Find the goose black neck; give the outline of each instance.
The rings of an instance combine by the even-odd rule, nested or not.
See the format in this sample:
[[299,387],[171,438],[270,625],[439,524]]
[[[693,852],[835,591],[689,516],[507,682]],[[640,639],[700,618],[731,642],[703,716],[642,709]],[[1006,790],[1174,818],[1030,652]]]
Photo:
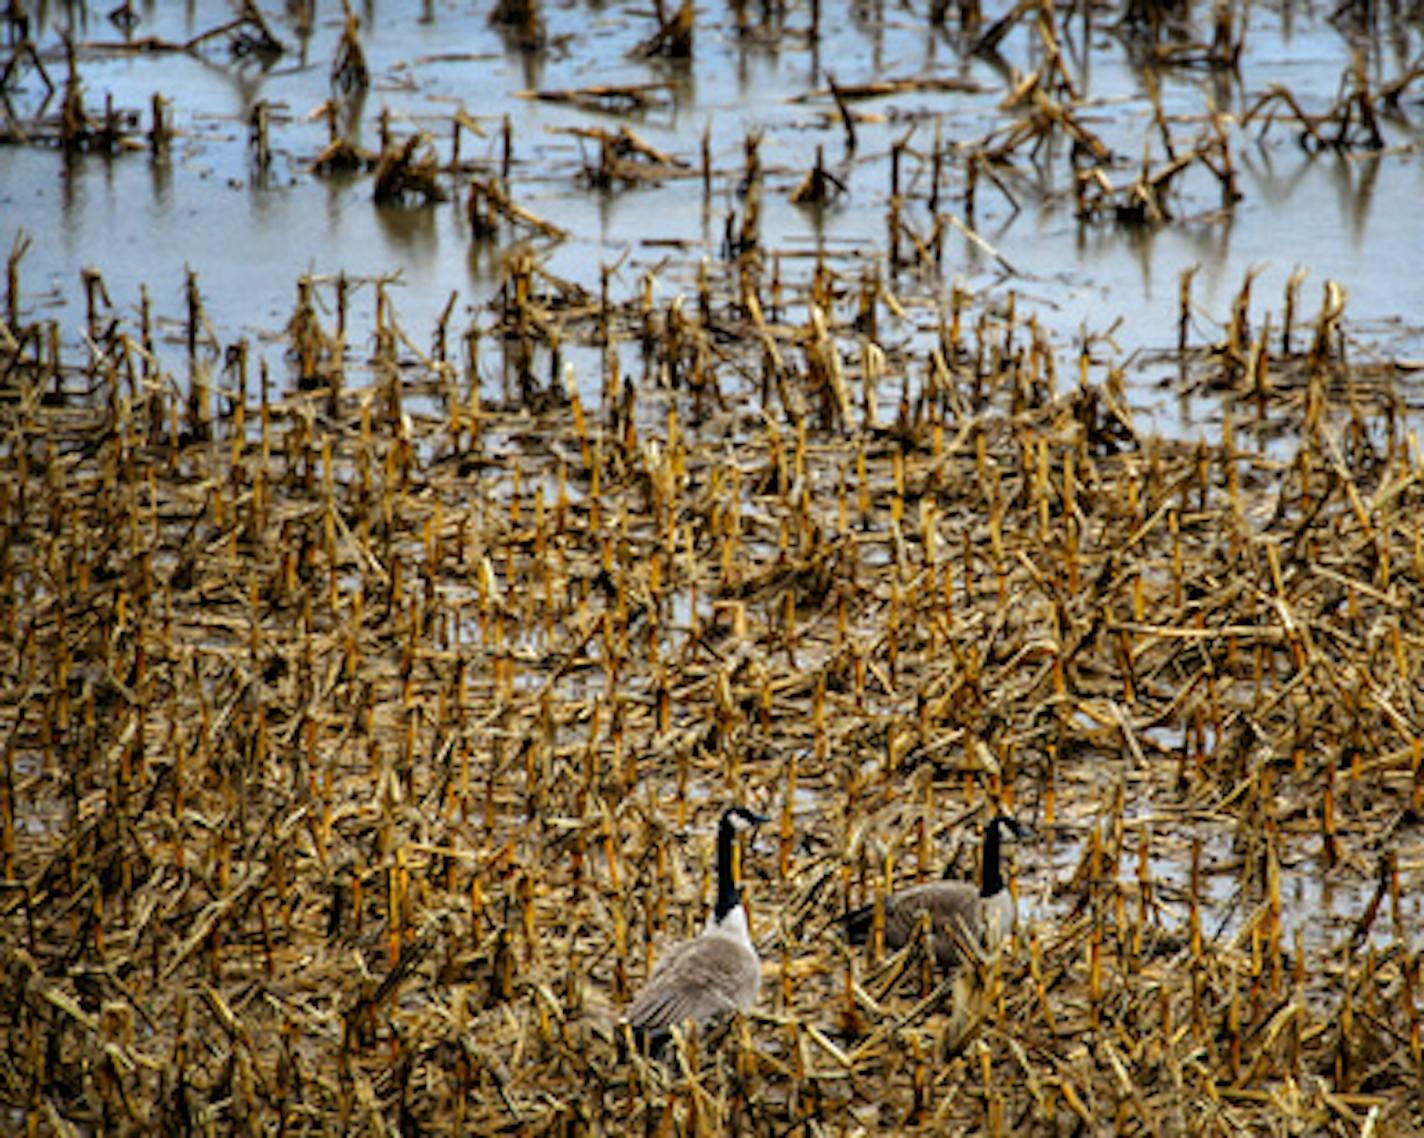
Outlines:
[[719,924],[740,902],[740,892],[735,873],[734,858],[735,827],[728,817],[724,816],[719,825],[717,855],[717,897],[713,916]]
[[1001,823],[999,818],[995,818],[987,825],[983,844],[981,897],[990,898],[1003,891],[1006,885],[1002,875],[1001,860]]

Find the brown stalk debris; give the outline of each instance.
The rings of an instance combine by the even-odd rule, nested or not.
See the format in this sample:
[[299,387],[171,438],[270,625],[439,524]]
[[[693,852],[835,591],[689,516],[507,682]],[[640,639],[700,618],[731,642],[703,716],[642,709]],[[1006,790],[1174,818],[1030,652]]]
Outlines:
[[[659,311],[640,287],[626,303],[574,295],[517,258],[495,310],[508,369],[529,369],[506,400],[491,400],[445,352],[415,356],[378,283],[374,358],[358,367],[317,315],[308,278],[288,333],[302,388],[279,393],[235,344],[217,364],[192,281],[186,399],[93,279],[89,357],[68,362],[44,324],[21,317],[17,244],[0,359],[0,685],[0,932],[4,956],[0,1098],[9,1119],[114,1132],[249,1127],[608,1133],[888,1129],[1047,1133],[1106,1125],[1146,1133],[1404,1133],[1419,1125],[1419,956],[1404,921],[1419,870],[1424,467],[1389,376],[1342,359],[1341,297],[1329,291],[1308,337],[1231,323],[1221,344],[1181,353],[1194,383],[1234,385],[1248,397],[1215,440],[1180,444],[1136,433],[1114,374],[1095,384],[1086,354],[1073,384],[1033,326],[956,301],[927,359],[852,334],[827,276],[804,324],[774,322],[753,277],[704,272],[699,302]],[[697,928],[708,900],[711,820],[733,798],[780,816],[747,859],[747,896],[767,975],[756,1012],[654,1064],[621,1053],[615,1015],[662,945]],[[1019,865],[1021,935],[968,976],[941,982],[918,943],[881,963],[848,952],[834,931],[838,914],[950,862],[969,876],[977,824],[1002,803],[1039,826]],[[565,337],[609,345],[602,395],[534,366]],[[1325,867],[1359,902],[1346,926],[1320,927],[1289,898]],[[613,347],[638,336],[667,385],[618,380]],[[856,318],[871,335],[897,302],[869,279]]]
[[[982,93],[979,78],[814,79],[845,140],[837,163],[778,165],[779,139],[750,123],[730,162],[705,126],[699,163],[624,126],[560,126],[600,151],[556,172],[518,170],[510,116],[488,154],[460,153],[498,115],[442,110],[452,133],[395,135],[383,106],[377,158],[336,114],[371,82],[351,11],[330,71],[329,136],[314,171],[370,170],[376,203],[458,209],[498,291],[471,314],[452,287],[433,329],[400,325],[388,276],[301,276],[275,350],[218,338],[191,268],[177,321],[83,273],[75,335],[22,282],[27,236],[10,243],[0,337],[0,1039],[0,1130],[32,1133],[1007,1134],[1411,1134],[1423,1131],[1419,921],[1424,848],[1424,479],[1418,374],[1361,349],[1339,284],[1290,278],[1279,317],[1253,317],[1253,272],[1218,325],[1197,311],[1189,269],[1169,350],[1143,362],[1170,395],[1209,412],[1196,438],[1162,438],[1143,429],[1104,336],[1065,350],[1031,314],[1028,282],[998,248],[993,206],[1072,200],[1080,223],[1165,226],[1189,212],[1203,182],[1230,217],[1243,128],[1293,122],[1308,148],[1378,152],[1420,68],[1349,69],[1327,111],[1271,85],[1244,111],[1166,116],[1155,84],[1128,147],[1084,90],[1095,6],[1017,2],[994,11],[932,0],[929,27],[992,60],[1031,40],[980,137],[960,138],[952,115],[888,141],[858,99]],[[752,1014],[679,1039],[664,1062],[631,1053],[617,1015],[666,946],[702,927],[712,897],[714,820],[734,800],[774,817],[744,854],[745,896],[765,978]],[[1001,809],[1036,827],[1013,872],[1022,922],[1010,943],[952,977],[936,974],[924,929],[900,952],[849,950],[837,932],[844,913],[944,871],[972,879],[981,825]],[[75,49],[53,81],[14,4],[0,102],[22,86],[44,102],[7,120],[0,142],[116,154],[173,147],[172,105],[155,94],[147,144],[135,113],[89,105]],[[583,241],[544,181],[639,192],[700,174],[703,234],[649,235],[586,286],[554,275],[543,252]],[[1113,28],[1155,66],[1229,74],[1241,65],[1247,13],[1133,0]],[[821,11],[735,5],[724,21],[690,3],[658,10],[648,55],[690,57],[694,20],[757,51],[784,35],[819,40]],[[542,88],[532,67],[526,96],[573,114],[668,115],[686,78]],[[795,246],[775,224],[786,195],[814,225],[835,209],[884,209],[884,242]],[[186,42],[133,39],[124,50],[197,52],[224,38],[236,59],[287,53],[252,3]],[[563,61],[538,0],[498,0],[488,14],[519,49]],[[993,296],[944,279],[946,235],[1002,272]],[[257,101],[248,136],[260,172],[289,116]],[[871,198],[855,171],[885,154],[889,193]]]

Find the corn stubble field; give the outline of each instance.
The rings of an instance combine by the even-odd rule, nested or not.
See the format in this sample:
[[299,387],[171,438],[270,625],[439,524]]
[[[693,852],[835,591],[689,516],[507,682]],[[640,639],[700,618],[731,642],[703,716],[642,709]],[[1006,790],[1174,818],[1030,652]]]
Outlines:
[[[387,326],[371,360],[348,370],[310,307],[292,321],[293,354],[324,375],[321,388],[276,395],[232,353],[216,388],[198,367],[188,399],[148,372],[141,332],[112,321],[91,367],[66,366],[34,325],[6,328],[3,475],[4,875],[3,1094],[11,1120],[44,1129],[752,1132],[940,1127],[1057,1133],[1113,1127],[1152,1133],[1409,1131],[1420,1122],[1419,960],[1399,907],[1419,867],[1396,859],[1420,820],[1421,459],[1385,370],[1345,365],[1335,307],[1279,350],[1235,329],[1184,368],[1241,389],[1246,420],[1278,438],[1271,457],[1233,437],[1190,445],[1136,435],[1113,387],[1086,361],[1071,379],[1013,317],[947,315],[934,361],[890,360],[905,392],[894,420],[874,423],[838,371],[816,373],[817,340],[841,325],[829,276],[822,319],[797,328],[764,321],[746,373],[685,363],[744,349],[724,333],[746,319],[732,302],[712,300],[704,317],[619,304],[564,314],[596,338],[641,340],[649,374],[613,383],[598,407],[516,372],[509,401],[476,400],[448,360],[396,358],[398,331]],[[1046,902],[953,1006],[916,947],[880,965],[841,946],[835,917],[890,882],[936,874],[951,847],[969,877],[977,828],[1000,801],[1079,852],[1057,880],[1025,849],[1017,888]],[[766,979],[756,1012],[666,1064],[621,1057],[614,1018],[660,946],[699,927],[707,908],[715,814],[734,799],[780,816],[743,859]],[[1328,868],[1363,887],[1356,928],[1324,939],[1282,901],[1282,875]],[[1226,932],[1205,910],[1200,850],[1214,834],[1229,839],[1237,918]],[[565,298],[515,275],[498,305],[505,347]]]
[[[1228,320],[1191,339],[1188,280],[1172,385],[1222,402],[1220,431],[1190,443],[1138,431],[1118,369],[1049,344],[1034,320],[961,292],[936,308],[896,276],[825,261],[782,281],[751,239],[703,268],[696,290],[666,306],[641,282],[621,301],[553,279],[517,250],[477,328],[402,329],[379,282],[304,277],[278,360],[210,340],[196,276],[171,375],[148,306],[126,315],[89,279],[88,349],[70,351],[24,304],[21,243],[11,253],[0,349],[0,1026],[0,1119],[27,1133],[846,1134],[888,1132],[1387,1135],[1421,1131],[1420,960],[1411,899],[1421,876],[1424,488],[1416,375],[1355,352],[1340,289],[1327,285],[1315,309],[1292,283],[1282,322],[1250,322],[1249,278]],[[665,946],[700,929],[711,902],[714,823],[731,801],[772,815],[741,861],[765,981],[755,1010],[652,1061],[624,1052],[617,1014]],[[1036,827],[1018,858],[1019,934],[952,987],[916,943],[897,955],[846,948],[836,919],[890,887],[952,871],[971,878],[981,825],[1002,806]],[[339,324],[356,304],[375,313],[372,345],[353,348]],[[1311,910],[1327,886],[1348,897],[1349,918],[1329,923]]]

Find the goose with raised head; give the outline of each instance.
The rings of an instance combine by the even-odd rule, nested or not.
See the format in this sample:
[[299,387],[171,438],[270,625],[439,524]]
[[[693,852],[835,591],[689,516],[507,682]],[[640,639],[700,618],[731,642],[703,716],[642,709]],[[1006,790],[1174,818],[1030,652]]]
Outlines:
[[[983,834],[980,885],[960,880],[940,880],[900,889],[883,899],[883,938],[886,949],[897,950],[909,943],[924,913],[929,917],[933,952],[940,968],[947,971],[957,967],[963,956],[961,942],[989,950],[998,944],[1012,928],[1016,917],[1014,898],[1003,875],[1002,848],[1005,841],[1029,837],[1028,829],[1007,815],[998,815],[989,822]],[[874,921],[874,904],[850,912],[843,918],[847,939],[855,945],[869,941]]]
[[625,1017],[634,1034],[656,1048],[667,1038],[672,1028],[690,1020],[700,1027],[738,1010],[747,1010],[754,1002],[762,979],[760,960],[751,941],[746,913],[742,904],[734,857],[735,836],[769,820],[765,817],[738,805],[725,810],[719,824],[717,840],[717,894],[714,909],[701,935],[672,947],[656,964],[648,980],[627,1007]]

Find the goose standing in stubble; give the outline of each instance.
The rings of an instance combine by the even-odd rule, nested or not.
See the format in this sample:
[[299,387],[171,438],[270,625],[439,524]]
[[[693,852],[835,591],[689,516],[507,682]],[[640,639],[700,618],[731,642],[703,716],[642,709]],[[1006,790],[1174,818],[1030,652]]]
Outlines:
[[[896,951],[909,943],[923,914],[929,914],[932,949],[940,969],[950,972],[962,961],[961,941],[988,950],[999,944],[1015,924],[1015,902],[1002,873],[1002,842],[1029,837],[1028,829],[1006,814],[991,819],[984,832],[980,883],[977,887],[969,881],[941,880],[904,888],[886,897],[883,902],[885,948]],[[864,944],[870,939],[874,918],[874,904],[849,912],[844,918],[845,933],[851,944]]]
[[761,980],[760,960],[751,942],[746,912],[742,905],[734,860],[735,835],[767,821],[766,817],[735,805],[724,812],[719,823],[717,846],[717,895],[714,909],[702,934],[673,947],[657,962],[649,979],[627,1007],[625,1018],[636,1036],[655,1050],[667,1039],[672,1028],[690,1020],[700,1027],[734,1011],[750,1009],[755,1000]]

